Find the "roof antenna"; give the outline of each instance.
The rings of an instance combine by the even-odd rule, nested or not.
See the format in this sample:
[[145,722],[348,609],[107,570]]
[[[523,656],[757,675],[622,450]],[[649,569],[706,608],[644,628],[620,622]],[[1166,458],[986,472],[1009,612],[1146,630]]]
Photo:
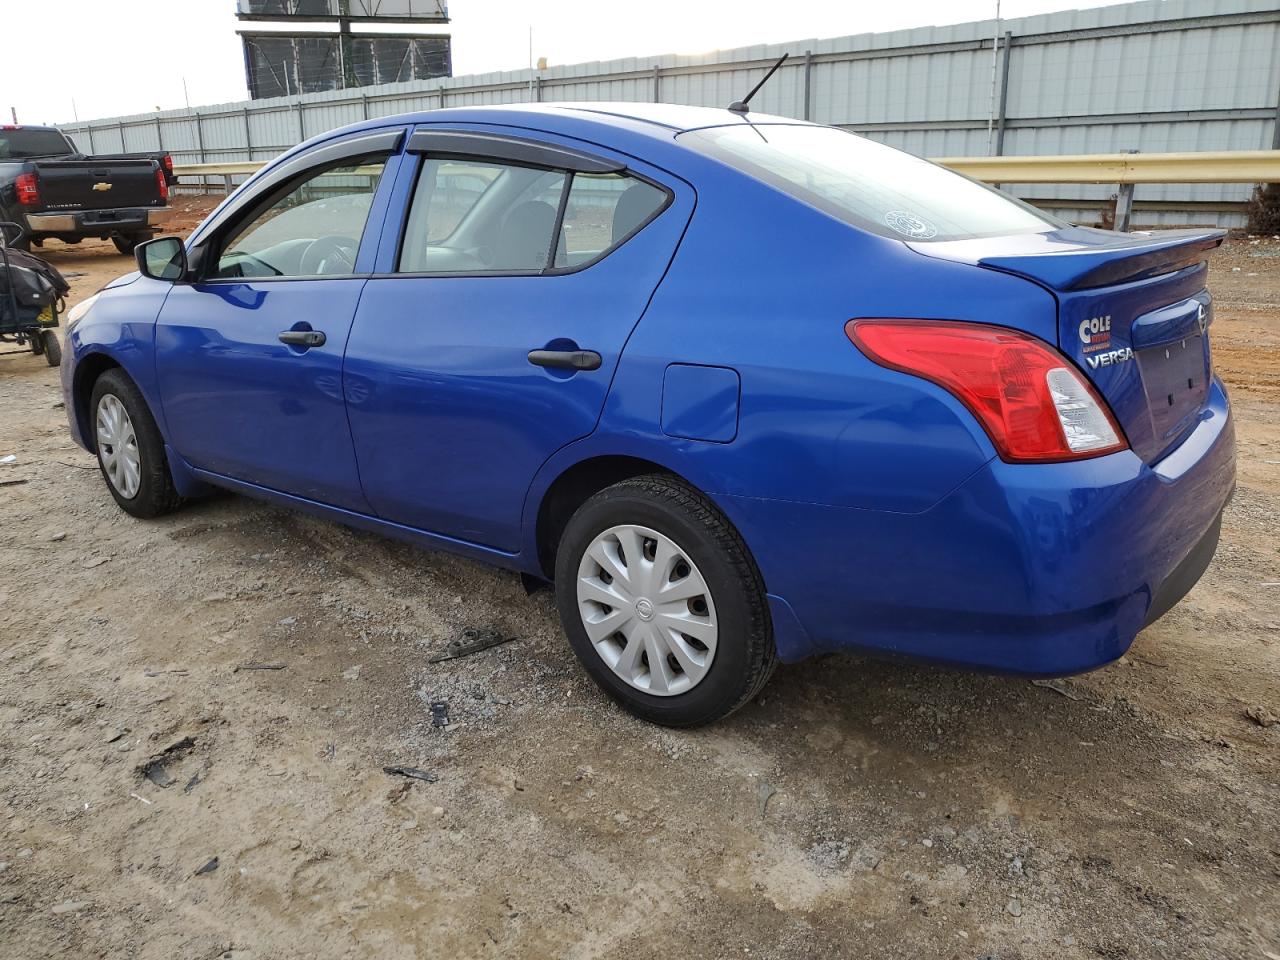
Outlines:
[[765,75],[742,100],[734,101],[728,106],[728,110],[742,114],[748,114],[748,104],[757,92],[763,87],[788,57],[789,53],[784,53]]

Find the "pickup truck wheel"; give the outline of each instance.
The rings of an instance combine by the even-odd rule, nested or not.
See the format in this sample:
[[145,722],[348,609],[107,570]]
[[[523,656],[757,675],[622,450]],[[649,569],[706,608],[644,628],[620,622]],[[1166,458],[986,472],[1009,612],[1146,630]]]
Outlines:
[[51,330],[43,330],[38,337],[42,346],[42,351],[50,367],[56,367],[60,365],[62,355],[61,344],[56,333]]
[[136,247],[141,243],[151,238],[152,235],[144,233],[142,234],[113,234],[111,238],[113,243],[119,252],[126,256],[132,256]]
[[107,370],[94,384],[89,408],[94,444],[102,474],[113,497],[121,508],[136,518],[153,518],[175,509],[183,503],[174,486],[164,450],[163,440],[140,390],[121,369]]
[[555,582],[559,615],[574,651],[596,683],[623,707],[643,719],[668,726],[689,727],[714,722],[742,706],[758,693],[776,666],[776,652],[762,578],[740,535],[711,501],[673,476],[651,475],[623,481],[600,492],[581,506],[568,523],[557,554]]

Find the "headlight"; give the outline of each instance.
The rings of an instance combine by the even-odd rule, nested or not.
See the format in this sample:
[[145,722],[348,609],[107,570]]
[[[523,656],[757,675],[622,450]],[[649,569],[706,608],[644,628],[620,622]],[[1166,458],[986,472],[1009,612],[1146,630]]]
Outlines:
[[100,291],[73,306],[69,311],[66,317],[65,327],[69,329],[77,323],[85,316],[100,297],[102,291]]

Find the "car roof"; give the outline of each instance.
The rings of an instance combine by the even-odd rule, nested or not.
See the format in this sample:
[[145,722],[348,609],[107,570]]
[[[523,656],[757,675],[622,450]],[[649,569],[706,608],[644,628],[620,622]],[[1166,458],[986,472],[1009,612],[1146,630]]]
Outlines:
[[728,109],[642,102],[583,101],[579,102],[536,103],[450,107],[376,118],[328,133],[323,137],[398,124],[475,123],[519,126],[542,129],[548,132],[592,139],[613,133],[669,141],[678,133],[711,127],[765,123],[804,124],[799,120],[765,114],[741,114]]

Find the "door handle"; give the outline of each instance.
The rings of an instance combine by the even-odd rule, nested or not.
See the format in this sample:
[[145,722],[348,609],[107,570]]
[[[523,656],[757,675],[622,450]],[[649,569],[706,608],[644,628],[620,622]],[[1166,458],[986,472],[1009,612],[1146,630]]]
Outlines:
[[585,350],[534,350],[529,352],[528,359],[530,363],[542,367],[589,371],[599,369],[602,364],[601,355],[595,351]]
[[278,337],[279,341],[292,346],[308,347],[316,347],[324,345],[326,341],[326,336],[323,331],[307,330],[289,330],[280,333]]

